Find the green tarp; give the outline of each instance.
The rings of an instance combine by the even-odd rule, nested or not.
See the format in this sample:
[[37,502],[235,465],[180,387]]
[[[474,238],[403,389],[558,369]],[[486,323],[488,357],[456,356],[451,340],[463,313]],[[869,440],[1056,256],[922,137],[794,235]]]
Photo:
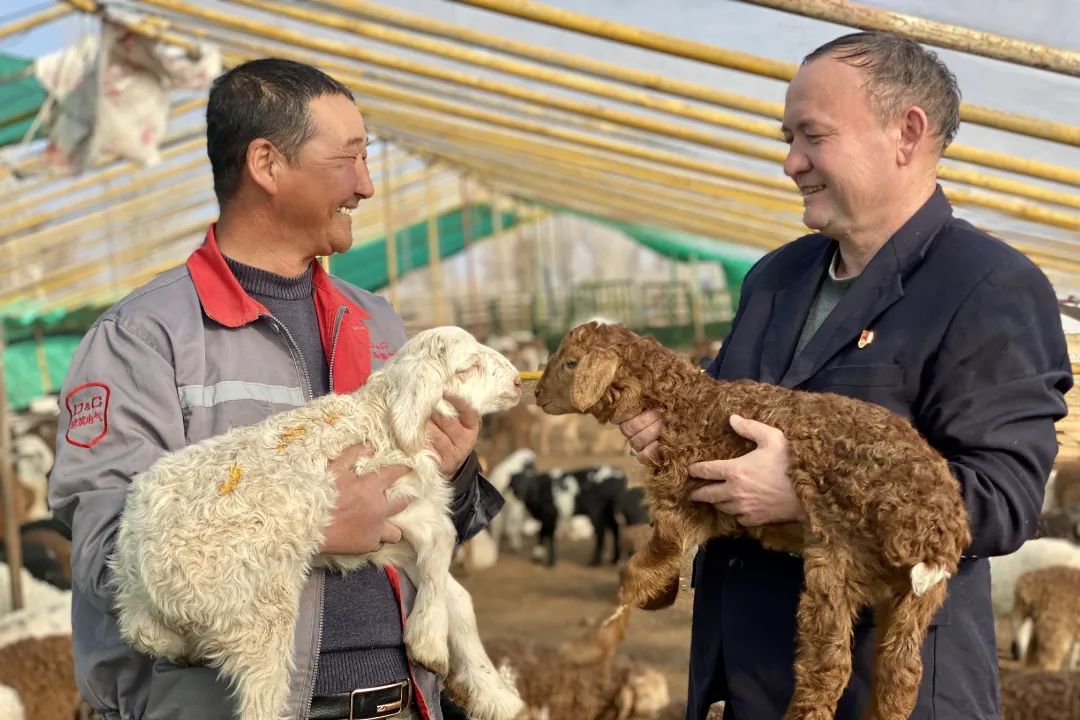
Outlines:
[[[331,257],[331,273],[359,287],[374,291],[385,287],[389,282],[385,235],[355,248],[343,255]],[[399,277],[409,271],[429,265],[428,240],[428,223],[424,221],[395,232],[397,259],[397,272]],[[441,214],[437,220],[440,254],[442,259],[463,251],[465,241],[464,214],[459,208]],[[469,239],[484,239],[491,235],[493,227],[491,206],[483,204],[470,206],[469,221]],[[503,230],[517,225],[518,219],[514,213],[504,212],[501,217]]]
[[46,98],[46,92],[29,71],[32,60],[0,52],[0,147],[21,142],[27,133]]

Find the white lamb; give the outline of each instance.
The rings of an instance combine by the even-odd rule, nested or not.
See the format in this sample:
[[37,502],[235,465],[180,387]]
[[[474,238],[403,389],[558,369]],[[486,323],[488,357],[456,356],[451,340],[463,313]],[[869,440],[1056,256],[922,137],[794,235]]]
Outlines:
[[[239,720],[277,720],[286,706],[293,651],[293,631],[302,586],[312,564],[351,570],[370,562],[400,567],[417,587],[416,601],[405,625],[404,639],[411,659],[440,674],[449,673],[448,686],[468,703],[469,716],[478,720],[510,720],[524,707],[515,689],[497,673],[480,642],[470,596],[448,573],[456,534],[449,516],[451,490],[426,442],[425,423],[435,409],[450,416],[457,414],[442,395],[455,394],[481,414],[507,409],[520,401],[520,379],[514,365],[458,327],[442,327],[418,333],[356,393],[320,397],[306,405],[172,453],[133,479],[110,564],[115,576],[121,633],[136,649],[156,655],[217,666],[235,688]],[[348,446],[365,442],[375,453],[358,461],[356,472],[362,474],[393,463],[414,468],[388,491],[391,496],[409,496],[411,504],[391,520],[402,529],[403,540],[364,556],[317,556],[336,498],[334,476],[327,464]]]

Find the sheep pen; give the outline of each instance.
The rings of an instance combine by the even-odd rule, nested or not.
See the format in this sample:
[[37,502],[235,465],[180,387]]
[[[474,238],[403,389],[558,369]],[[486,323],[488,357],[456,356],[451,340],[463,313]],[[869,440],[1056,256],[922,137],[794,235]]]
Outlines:
[[[767,548],[802,553],[806,583],[800,600],[794,694],[786,717],[814,720],[830,719],[851,672],[851,633],[858,611],[869,606],[885,608],[874,676],[874,702],[881,720],[906,719],[913,708],[922,671],[919,649],[932,618],[947,594],[945,579],[956,572],[962,551],[971,540],[959,487],[946,462],[905,419],[881,407],[835,394],[801,392],[750,381],[717,382],[651,338],[642,337],[619,325],[584,324],[569,332],[552,357],[536,388],[537,404],[548,414],[587,413],[604,422],[647,409],[659,410],[664,422],[653,473],[645,480],[654,531],[647,547],[629,561],[620,590],[620,601],[646,609],[669,606],[678,593],[679,569],[685,552],[713,537],[753,536]],[[709,505],[689,502],[688,466],[697,461],[737,457],[753,450],[753,443],[735,434],[727,422],[733,413],[783,430],[788,440],[791,460],[789,474],[808,517],[807,522],[745,529]]]

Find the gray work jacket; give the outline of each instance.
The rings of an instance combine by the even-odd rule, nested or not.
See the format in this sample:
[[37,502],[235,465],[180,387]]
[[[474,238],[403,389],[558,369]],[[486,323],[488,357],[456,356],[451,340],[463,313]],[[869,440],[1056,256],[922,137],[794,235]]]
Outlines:
[[[56,460],[49,482],[49,500],[56,517],[72,529],[73,602],[72,606],[73,644],[77,685],[81,695],[107,720],[231,720],[233,713],[228,688],[213,668],[181,666],[136,652],[119,637],[106,563],[132,476],[150,467],[161,455],[305,403],[311,396],[309,371],[287,329],[241,289],[218,251],[212,225],[205,242],[182,267],[163,273],[106,311],[88,332],[77,349],[62,390]],[[404,325],[385,300],[331,277],[315,263],[315,301],[334,392],[354,391],[406,341]],[[305,720],[312,692],[320,639],[324,572],[314,570],[304,588],[296,627],[295,664],[287,717]],[[455,520],[466,515],[466,537],[481,529],[500,507],[495,489],[474,473],[471,490],[455,499]],[[418,710],[425,719],[441,720],[438,698],[441,679],[416,665],[412,671],[419,691]],[[406,615],[415,593],[404,574],[386,569]]]

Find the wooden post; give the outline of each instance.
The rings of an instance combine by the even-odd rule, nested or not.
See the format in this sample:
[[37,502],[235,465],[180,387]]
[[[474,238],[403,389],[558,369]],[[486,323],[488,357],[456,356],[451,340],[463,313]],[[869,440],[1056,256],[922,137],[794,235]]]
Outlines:
[[381,139],[380,145],[382,158],[382,171],[384,175],[382,192],[383,199],[387,270],[388,274],[388,298],[391,305],[396,309],[398,308],[396,287],[397,277],[397,260],[395,230],[393,216],[392,197],[392,169],[389,148],[389,142],[385,139]]
[[15,506],[16,500],[14,471],[12,465],[12,441],[8,420],[8,405],[6,385],[6,373],[4,329],[3,319],[0,317],[0,496],[3,500],[5,543],[11,580],[11,606],[14,611],[23,607],[23,598],[21,577],[22,561],[22,548],[20,531]]
[[471,210],[467,175],[461,175],[459,181],[461,204],[463,240],[463,251],[466,268],[466,275],[468,299],[468,313],[470,317],[467,329],[475,335],[479,331],[475,326],[480,317],[475,272],[475,261],[470,250],[472,239]]
[[429,280],[434,300],[435,324],[440,327],[446,323],[446,314],[443,277],[442,273],[440,244],[438,230],[438,214],[435,201],[434,190],[434,177],[436,173],[434,166],[429,164],[425,183],[425,198],[427,214],[427,231],[429,263]]
[[691,269],[691,309],[694,343],[702,343],[705,339],[705,332],[702,299],[700,291],[700,271],[698,258],[696,254],[692,254],[690,259]]
[[510,234],[504,236],[502,222],[500,196],[492,193],[490,202],[492,214],[492,240],[495,244],[495,262],[499,291],[499,311],[500,333],[505,334],[510,331],[510,295],[514,285],[511,278],[512,266],[512,259],[509,244],[511,238]]

